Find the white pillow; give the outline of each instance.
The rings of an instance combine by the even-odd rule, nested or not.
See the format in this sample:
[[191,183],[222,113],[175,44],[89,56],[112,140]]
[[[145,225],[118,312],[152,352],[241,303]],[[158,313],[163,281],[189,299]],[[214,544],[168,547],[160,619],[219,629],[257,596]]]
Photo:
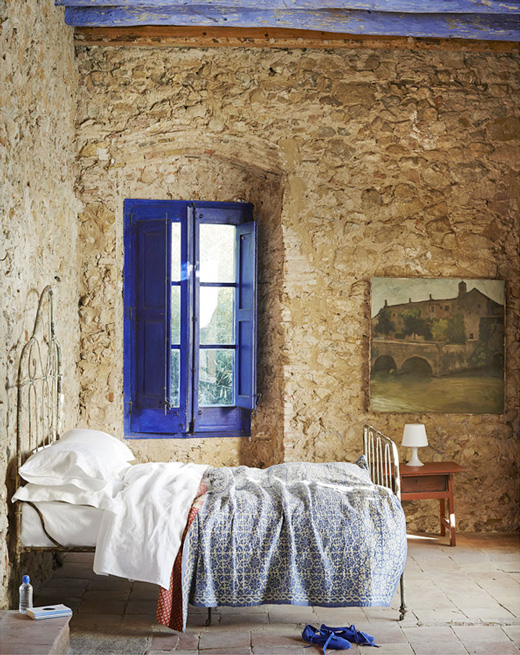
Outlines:
[[123,462],[133,461],[135,458],[131,450],[124,442],[119,439],[101,431],[88,429],[77,429],[68,430],[60,439],[58,443],[62,444],[67,443],[79,443],[87,445],[95,449],[99,448],[104,450],[107,457],[112,457]]
[[99,490],[85,490],[80,488],[73,484],[57,485],[41,485],[32,483],[28,483],[18,489],[12,498],[12,502],[18,501],[41,502],[54,502],[58,501],[76,505],[86,505],[102,509],[106,509],[111,507],[114,496],[123,489],[124,483],[122,479],[115,479],[106,483],[105,487]]
[[26,481],[41,485],[61,485],[72,484],[84,490],[100,490],[110,481],[123,475],[130,466],[128,462],[134,459],[132,452],[123,442],[103,432],[83,429],[76,429],[68,432],[58,441],[43,449],[33,453],[19,470],[20,476]]

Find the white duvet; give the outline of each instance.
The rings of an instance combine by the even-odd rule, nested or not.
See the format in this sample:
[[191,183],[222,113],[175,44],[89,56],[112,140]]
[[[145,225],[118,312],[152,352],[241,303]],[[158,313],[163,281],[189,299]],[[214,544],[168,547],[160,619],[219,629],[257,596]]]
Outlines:
[[149,463],[132,466],[124,477],[125,487],[113,500],[109,509],[105,509],[98,535],[94,564],[95,574],[110,574],[125,578],[158,584],[165,589],[169,587],[172,568],[181,543],[182,536],[193,500],[207,465],[172,463]]

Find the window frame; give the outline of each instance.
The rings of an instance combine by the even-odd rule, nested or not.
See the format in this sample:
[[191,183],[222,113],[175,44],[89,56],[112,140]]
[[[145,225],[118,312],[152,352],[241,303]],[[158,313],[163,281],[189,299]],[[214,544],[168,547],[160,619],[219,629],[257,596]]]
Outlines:
[[[124,204],[124,235],[125,253],[123,279],[124,313],[124,416],[125,438],[153,439],[162,438],[188,438],[251,435],[251,416],[256,408],[256,307],[257,285],[257,224],[253,218],[253,206],[249,203],[227,203],[196,201],[127,199]],[[232,224],[237,226],[235,261],[236,268],[234,326],[235,375],[234,384],[235,403],[240,402],[238,393],[243,376],[240,366],[243,360],[249,360],[244,370],[251,370],[251,376],[246,385],[250,392],[245,403],[228,406],[198,406],[196,390],[199,382],[198,364],[194,360],[199,350],[200,331],[198,325],[200,292],[198,227],[202,223]],[[139,407],[139,386],[144,375],[139,373],[139,356],[147,350],[138,341],[143,330],[138,288],[143,275],[138,262],[144,248],[139,239],[144,239],[153,221],[164,223],[166,261],[164,266],[166,311],[165,318],[164,402],[153,409]],[[171,353],[174,349],[171,340],[171,299],[173,282],[171,278],[171,227],[172,222],[181,222],[181,271],[180,290],[181,315],[180,340],[180,407],[171,408],[168,401],[171,396],[165,387],[170,384]],[[238,322],[240,289],[246,287],[238,270],[241,250],[241,228],[252,237],[250,271],[252,305],[249,310],[250,350],[238,343]],[[215,286],[230,286],[226,284],[215,283]],[[160,411],[164,416],[164,421],[159,417]]]

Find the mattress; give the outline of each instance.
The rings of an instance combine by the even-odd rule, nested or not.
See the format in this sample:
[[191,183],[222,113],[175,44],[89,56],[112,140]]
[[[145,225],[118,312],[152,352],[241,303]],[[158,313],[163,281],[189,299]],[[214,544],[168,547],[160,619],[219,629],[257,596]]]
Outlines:
[[[34,504],[39,510],[43,516],[46,530],[60,545],[68,547],[95,547],[101,521],[103,514],[103,510],[89,506],[77,505],[61,502],[39,502]],[[23,546],[38,547],[51,547],[56,546],[48,538],[42,528],[41,520],[34,508],[22,501],[22,517],[21,542]]]

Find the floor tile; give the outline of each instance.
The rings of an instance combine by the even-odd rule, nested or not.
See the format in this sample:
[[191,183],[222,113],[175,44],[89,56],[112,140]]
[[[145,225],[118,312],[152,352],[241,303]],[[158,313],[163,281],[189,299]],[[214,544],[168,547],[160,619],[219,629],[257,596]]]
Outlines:
[[251,648],[242,648],[226,647],[224,648],[211,649],[203,650],[198,650],[205,655],[251,655]]
[[488,607],[478,608],[480,607],[467,607],[461,606],[461,610],[467,617],[470,621],[481,622],[488,622],[509,623],[517,620],[515,616],[505,608],[498,605],[492,608]]
[[413,643],[412,648],[415,655],[467,655],[467,651],[462,643],[458,641],[450,641],[436,640],[432,641],[428,640],[428,641]]
[[208,631],[200,635],[199,646],[199,650],[221,649],[230,648],[249,648],[251,644],[251,636],[249,631]]
[[518,655],[520,651],[512,642],[506,642],[500,641],[498,642],[465,642],[464,645],[467,651],[472,655]]
[[520,646],[520,622],[515,625],[503,626],[502,629],[514,643],[518,646]]
[[231,626],[236,625],[242,625],[250,629],[257,629],[259,625],[269,623],[269,618],[267,614],[260,614],[256,613],[252,614],[227,614],[223,613],[218,621],[222,625],[227,625]]
[[315,655],[315,650],[311,653],[311,649],[304,650],[304,646],[298,646],[294,646],[284,647],[268,646],[270,647],[256,646],[252,651],[253,655],[302,655],[307,654],[309,655]]
[[295,628],[291,631],[285,629],[275,634],[267,632],[251,632],[251,642],[254,648],[256,645],[264,647],[275,646],[275,647],[300,645],[302,642],[301,632]]
[[[356,624],[367,620],[367,616],[363,608],[321,608],[317,607],[313,609],[315,614],[314,620],[320,625],[325,624],[329,626],[338,626]],[[308,622],[312,624],[312,620]]]
[[475,642],[475,641],[484,642],[496,642],[500,641],[505,642],[510,642],[509,638],[499,626],[483,625],[481,626],[454,626],[453,630],[459,639],[464,643],[468,641]]
[[78,611],[81,614],[101,614],[105,613],[118,614],[123,614],[127,605],[127,601],[114,600],[110,599],[106,599],[104,600],[85,600],[82,602]]
[[171,634],[163,633],[156,633],[152,636],[152,640],[150,646],[151,650],[164,651],[172,651],[178,646],[180,638],[180,634],[172,632]]
[[466,621],[467,617],[461,610],[455,609],[451,610],[447,609],[414,609],[414,613],[419,623],[424,624],[443,624],[462,623]]
[[451,626],[419,627],[415,627],[403,628],[403,632],[409,643],[413,644],[418,643],[432,643],[438,641],[456,641],[457,639]]
[[71,630],[81,628],[119,625],[123,618],[123,614],[104,614],[74,613],[70,621]]
[[121,601],[127,601],[131,590],[127,588],[120,588],[118,589],[109,589],[105,590],[87,589],[84,593],[82,597],[84,601],[103,602],[108,600]]
[[10,644],[0,643],[0,655],[42,655],[42,646],[37,644],[16,644],[12,643]]
[[[384,645],[384,651],[382,651],[382,655],[400,655],[415,655],[411,645],[404,643],[388,643]],[[366,649],[362,651],[363,655],[366,655]],[[349,649],[349,653],[351,652]]]
[[146,614],[155,616],[156,612],[157,602],[156,600],[148,599],[143,599],[135,600],[129,599],[126,605],[125,612],[127,614]]

